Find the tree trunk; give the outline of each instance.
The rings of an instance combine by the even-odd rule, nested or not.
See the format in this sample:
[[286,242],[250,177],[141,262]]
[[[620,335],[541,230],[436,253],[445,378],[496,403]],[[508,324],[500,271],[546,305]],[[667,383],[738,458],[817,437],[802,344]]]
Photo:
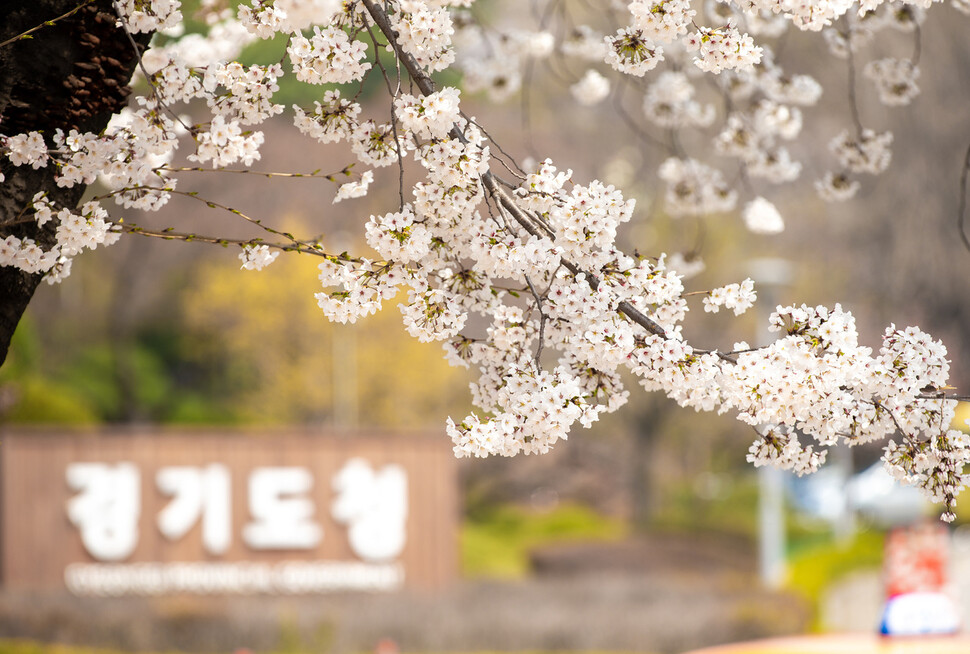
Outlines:
[[[43,27],[26,38],[0,47],[0,133],[10,136],[31,131],[41,132],[49,146],[55,129],[101,133],[111,116],[125,106],[130,90],[127,85],[137,65],[137,56],[124,31],[116,27],[117,17],[109,0],[96,0],[70,16]],[[31,211],[25,210],[36,193],[44,191],[57,206],[76,208],[86,187],[59,188],[54,181],[56,169],[52,164],[36,170],[28,166],[13,166],[6,157],[0,156],[0,170],[6,179],[0,184],[0,240],[12,234],[21,239],[30,238],[46,249],[55,243],[56,221],[50,221],[41,229],[30,218]],[[0,365],[5,360],[12,335],[43,275],[25,273],[15,268],[0,266]],[[64,14],[78,6],[79,0],[34,0],[30,2],[8,1],[0,3],[0,43]],[[144,48],[151,35],[134,35],[140,48]]]

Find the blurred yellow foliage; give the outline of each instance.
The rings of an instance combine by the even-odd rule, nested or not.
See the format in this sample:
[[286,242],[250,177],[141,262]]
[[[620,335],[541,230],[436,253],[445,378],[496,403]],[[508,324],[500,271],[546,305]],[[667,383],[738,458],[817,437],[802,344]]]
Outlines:
[[200,365],[222,367],[221,375],[241,419],[252,424],[317,424],[343,427],[442,428],[444,416],[468,412],[468,372],[450,367],[443,359],[440,345],[420,343],[406,334],[395,302],[385,304],[384,310],[353,325],[331,324],[317,307],[313,294],[321,289],[317,279],[319,259],[309,255],[285,256],[261,272],[242,271],[224,259],[203,263],[192,286],[182,295],[183,322],[194,334],[187,356]]

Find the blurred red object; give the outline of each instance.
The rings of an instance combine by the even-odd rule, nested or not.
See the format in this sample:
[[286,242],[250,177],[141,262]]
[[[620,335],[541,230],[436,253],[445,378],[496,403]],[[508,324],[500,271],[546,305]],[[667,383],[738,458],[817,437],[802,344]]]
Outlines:
[[399,654],[400,650],[397,644],[393,639],[387,638],[382,638],[376,643],[374,650],[374,654]]
[[939,523],[926,523],[893,530],[888,536],[885,547],[884,574],[886,600],[879,631],[886,636],[903,637],[952,634],[960,630],[960,618],[951,592],[948,569],[949,559],[949,535],[947,529]]
[[887,538],[885,549],[884,569],[885,585],[887,599],[904,594],[918,592],[943,592],[948,582],[947,574],[949,537],[946,528],[940,524],[923,524],[911,527],[894,529]]

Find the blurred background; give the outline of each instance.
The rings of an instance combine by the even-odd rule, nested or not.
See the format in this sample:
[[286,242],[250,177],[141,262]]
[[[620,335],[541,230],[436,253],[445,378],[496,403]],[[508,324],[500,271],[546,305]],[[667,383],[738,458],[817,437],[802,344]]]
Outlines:
[[[876,630],[884,598],[881,570],[886,529],[934,518],[933,510],[879,477],[879,444],[831,455],[829,466],[813,478],[761,477],[744,459],[753,434],[729,418],[685,412],[663,398],[636,392],[632,379],[630,404],[587,430],[576,430],[548,456],[459,462],[459,580],[441,591],[278,598],[185,597],[99,600],[51,592],[0,592],[0,637],[34,639],[0,646],[17,652],[47,651],[40,641],[132,651],[194,651],[361,652],[381,647],[413,651],[542,650],[616,650],[667,653],[736,640],[813,631]],[[260,273],[240,271],[236,249],[126,237],[116,246],[79,257],[67,282],[37,292],[0,374],[0,420],[6,430],[40,425],[58,430],[147,427],[300,429],[326,437],[380,432],[390,439],[432,433],[450,450],[443,420],[469,413],[468,372],[448,367],[438,346],[419,343],[405,334],[394,306],[353,326],[329,324],[316,306],[316,260],[288,254]],[[779,59],[794,72],[814,74],[826,90],[819,107],[805,111],[806,127],[793,153],[805,163],[800,181],[787,187],[755,189],[779,207],[788,229],[777,237],[750,234],[737,214],[675,220],[664,214],[656,168],[666,155],[611,119],[611,108],[561,104],[584,70],[561,67],[550,77],[538,63],[519,92],[498,106],[466,93],[462,105],[517,160],[550,158],[580,183],[599,177],[638,199],[637,216],[623,233],[623,244],[642,253],[700,255],[706,269],[686,282],[689,290],[705,290],[755,275],[758,260],[782,261],[787,274],[761,288],[759,307],[742,318],[693,315],[687,337],[712,348],[759,340],[759,327],[775,304],[841,304],[856,315],[862,342],[876,347],[887,324],[917,325],[948,344],[953,386],[969,389],[970,253],[960,246],[956,225],[959,174],[970,135],[970,53],[966,42],[967,18],[946,8],[930,11],[922,40],[922,94],[908,108],[886,109],[868,92],[858,94],[864,125],[894,132],[893,164],[885,175],[865,180],[858,197],[842,205],[823,204],[811,184],[833,165],[825,144],[851,122],[845,93],[847,68],[816,38],[789,34]],[[332,205],[336,185],[323,179],[270,179],[211,172],[185,173],[182,187],[299,235],[319,235],[329,251],[363,251],[362,227],[368,216],[397,204],[397,170],[381,169],[368,197]],[[337,172],[352,160],[348,152],[307,143],[286,115],[262,127],[267,139],[257,171]],[[208,234],[254,236],[230,214],[178,197],[159,215],[125,215],[129,222]],[[963,507],[951,531],[949,580],[960,589],[964,624],[970,616],[970,515]],[[322,90],[293,81],[280,90],[279,102],[309,106]],[[258,42],[245,53],[244,64],[280,60],[283,44]],[[374,87],[364,113],[380,116],[387,102]],[[711,133],[685,137],[684,149],[700,153]],[[722,107],[714,86],[699,85],[702,98]],[[500,15],[499,3],[481,2],[475,11]],[[639,95],[628,92],[628,110],[639,113]],[[761,487],[779,502],[758,505]],[[879,41],[872,52],[899,46]]]

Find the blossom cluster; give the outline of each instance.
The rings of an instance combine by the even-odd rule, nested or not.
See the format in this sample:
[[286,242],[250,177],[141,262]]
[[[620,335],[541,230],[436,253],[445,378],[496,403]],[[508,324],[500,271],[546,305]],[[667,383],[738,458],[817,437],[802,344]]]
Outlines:
[[4,138],[3,144],[7,155],[14,166],[30,165],[35,170],[46,166],[49,159],[47,147],[40,132],[30,132],[25,134],[19,134]]
[[238,162],[248,166],[260,158],[259,149],[264,140],[263,133],[258,131],[245,133],[238,122],[228,121],[221,115],[214,115],[208,129],[195,134],[197,145],[196,153],[189,155],[189,159],[201,163],[211,162],[213,168],[225,167]]
[[702,28],[697,32],[690,35],[685,41],[688,50],[698,52],[698,56],[694,58],[695,65],[702,70],[715,73],[731,69],[746,69],[760,62],[762,55],[762,48],[755,46],[752,36],[741,33],[731,22],[723,27],[717,28]]
[[870,62],[864,69],[866,76],[873,80],[879,92],[880,101],[889,106],[908,105],[919,92],[919,88],[916,83],[920,73],[919,67],[909,60],[887,58]]
[[446,7],[433,7],[428,3],[417,0],[399,0],[399,12],[394,17],[394,27],[398,32],[400,46],[415,58],[419,64],[431,71],[443,70],[451,65],[455,58],[454,52],[451,48],[451,38],[454,32],[451,16]]
[[459,118],[459,90],[453,87],[447,87],[438,92],[419,98],[406,94],[399,95],[395,102],[398,117],[405,129],[409,130],[420,139],[442,139],[449,133]]
[[663,48],[657,45],[639,29],[631,28],[622,28],[614,35],[605,37],[605,41],[608,46],[606,61],[617,71],[641,77],[654,68],[663,60]]
[[[500,39],[496,39],[467,12],[455,12],[455,42],[461,46],[455,49],[456,66],[463,76],[463,88],[470,93],[486,92],[491,101],[501,102],[508,99],[521,89],[523,77],[523,69],[528,63],[546,59],[552,54],[555,43],[553,35],[547,31],[541,30],[531,31],[514,28],[503,31]],[[602,40],[602,36],[592,35],[596,39]],[[589,61],[602,61],[601,57]],[[595,48],[604,44],[597,42]]]
[[239,258],[242,262],[241,269],[252,270],[261,270],[265,267],[273,262],[279,255],[280,251],[271,251],[268,245],[263,244],[261,245],[248,245],[244,246],[243,251],[239,254]]
[[665,197],[667,210],[672,216],[699,215],[730,211],[734,209],[738,195],[727,184],[719,171],[698,161],[690,159],[671,158],[662,163],[657,175],[668,184]]
[[850,172],[859,173],[878,174],[882,172],[888,167],[891,160],[891,152],[890,147],[894,137],[890,131],[878,134],[871,130],[863,130],[861,134],[854,136],[846,129],[830,143],[830,148],[836,156],[842,166]]
[[733,310],[736,315],[740,315],[752,307],[756,299],[756,294],[754,288],[754,280],[746,279],[741,284],[736,283],[720,288],[713,289],[704,299],[704,311],[717,313],[721,307]]
[[308,28],[315,24],[327,24],[339,14],[344,8],[341,0],[252,0],[251,5],[241,4],[238,10],[238,20],[250,32],[263,39],[272,38],[277,32],[294,33]]
[[182,17],[179,0],[118,0],[121,13],[125,18],[128,27],[131,32],[149,32],[173,28],[182,21]]
[[594,69],[589,69],[577,83],[570,87],[573,96],[577,102],[583,105],[590,106],[597,104],[607,97],[610,92],[610,83],[608,79]]
[[664,0],[657,2],[650,0],[634,0],[627,6],[633,18],[633,24],[652,40],[666,43],[670,43],[678,37],[685,35],[696,13],[691,7],[689,0]]
[[372,171],[364,171],[359,180],[344,183],[339,186],[337,193],[333,201],[335,203],[347,199],[364,197],[367,193],[370,185],[374,179],[374,175]]
[[644,113],[650,121],[661,127],[672,128],[706,127],[712,124],[715,118],[715,110],[713,105],[700,103],[695,98],[695,89],[685,73],[665,71],[656,76],[649,86],[645,95],[643,105]]
[[748,174],[777,184],[791,181],[797,178],[801,171],[801,164],[793,160],[787,148],[779,144],[779,140],[792,140],[801,132],[802,116],[798,108],[786,106],[764,98],[745,111],[735,112],[729,116],[724,128],[715,139],[715,148],[719,153],[736,157],[744,163]]
[[326,91],[323,97],[323,102],[314,101],[315,107],[311,115],[298,106],[294,105],[294,123],[300,132],[322,143],[329,143],[338,142],[349,139],[358,123],[357,118],[361,111],[359,104],[342,97],[339,90],[335,89]]
[[[277,81],[282,74],[282,65],[276,64],[264,67],[256,65],[247,68],[236,62],[208,67],[203,78],[202,85],[206,92],[208,104],[213,114],[242,125],[258,124],[273,116],[282,112],[283,106],[272,102],[272,96],[279,88]],[[217,92],[222,87],[223,92]]]
[[415,222],[415,217],[412,205],[406,204],[400,212],[393,212],[380,217],[371,216],[366,226],[366,236],[368,245],[386,259],[406,264],[420,261],[429,253],[431,246],[431,233],[423,224]]
[[370,67],[369,63],[360,63],[366,54],[367,45],[360,40],[352,40],[346,32],[334,27],[322,29],[315,26],[313,36],[309,39],[301,35],[293,36],[287,50],[297,80],[313,84],[346,83],[360,79]]
[[55,244],[45,249],[33,239],[9,235],[0,241],[0,266],[12,266],[29,273],[45,273],[45,280],[50,284],[57,283],[70,274],[72,258],[86,249],[95,250],[100,244],[105,246],[116,243],[121,233],[109,220],[107,211],[97,202],[86,202],[77,213],[66,207],[57,208],[40,193],[33,198],[32,207],[35,221],[41,226],[51,221],[56,221]]

